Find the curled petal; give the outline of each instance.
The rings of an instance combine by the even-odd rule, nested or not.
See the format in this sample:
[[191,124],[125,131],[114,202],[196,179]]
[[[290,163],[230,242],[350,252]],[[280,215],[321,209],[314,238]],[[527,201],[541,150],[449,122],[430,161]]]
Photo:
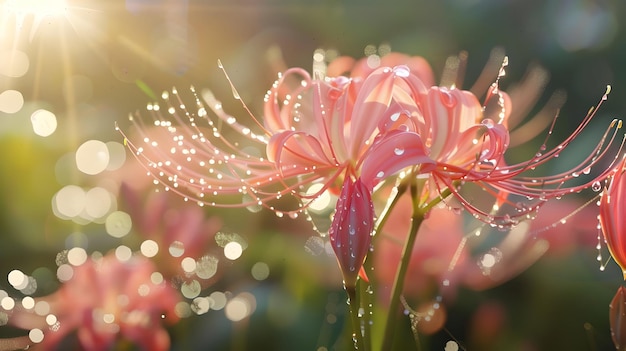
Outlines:
[[482,107],[476,97],[468,91],[464,91],[457,89],[449,89],[441,87],[431,87],[423,102],[425,116],[425,120],[430,121],[430,137],[432,142],[431,151],[433,158],[449,157],[452,152],[457,149],[457,142],[460,133],[475,125],[481,121],[483,116]]
[[609,317],[610,321],[611,335],[616,349],[621,350],[626,346],[626,324],[624,320],[624,317],[626,313],[626,290],[623,286],[618,288],[616,294],[609,305],[610,311]]
[[626,178],[624,175],[626,171],[626,159],[624,159],[616,170],[609,187],[603,194],[600,205],[600,221],[604,237],[611,255],[621,268],[626,281],[626,223],[623,218],[626,208]]
[[384,138],[376,142],[368,151],[364,158],[361,171],[361,178],[364,183],[372,187],[382,179],[393,174],[406,167],[414,165],[420,165],[423,172],[428,171],[427,166],[436,164],[427,155],[421,138],[417,133],[396,131],[396,132],[387,134]]
[[324,151],[319,141],[314,137],[302,132],[289,131],[280,133],[274,135],[270,140],[267,147],[267,153],[268,159],[276,164],[276,168],[282,171],[287,167],[299,166],[304,167],[308,167],[314,165],[325,165],[332,164],[330,160],[325,156]]
[[359,179],[353,182],[350,176],[346,176],[337,204],[336,211],[329,232],[330,240],[344,278],[344,285],[349,286],[354,286],[370,246],[374,222],[374,212],[370,189]]
[[[269,131],[276,132],[290,129],[293,119],[293,111],[291,105],[287,108],[282,108],[283,105],[279,102],[280,100],[281,91],[288,90],[290,95],[296,96],[302,92],[310,83],[311,79],[309,73],[300,68],[291,68],[284,72],[281,78],[269,92],[266,98],[266,103],[264,104],[265,126]],[[306,85],[298,84],[295,88],[286,86],[286,82],[294,77],[291,76],[302,77],[294,80],[306,82]]]

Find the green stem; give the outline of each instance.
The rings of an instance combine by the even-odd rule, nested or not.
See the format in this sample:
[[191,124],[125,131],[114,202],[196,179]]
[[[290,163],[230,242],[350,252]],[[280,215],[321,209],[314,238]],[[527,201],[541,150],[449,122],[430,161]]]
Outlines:
[[[376,300],[375,291],[371,289],[376,285],[376,275],[368,274],[369,282],[359,279],[357,283],[358,285],[359,302],[360,306],[363,310],[364,315],[363,320],[364,344],[366,350],[372,350],[372,327],[374,310],[372,301]],[[377,232],[383,229],[388,219],[390,214],[408,188],[408,181],[404,180],[396,187],[394,192],[390,196],[392,197],[379,217],[375,226],[375,234],[372,239],[372,246],[375,246],[374,242],[381,235]],[[371,255],[368,255],[364,263],[365,272],[373,272],[373,261]]]
[[364,344],[365,350],[371,350],[372,348],[371,326],[370,322],[372,321],[372,305],[371,301],[372,297],[370,284],[360,278],[357,283],[358,284],[359,304],[362,309],[364,314],[362,317],[363,323],[362,322],[363,328]]
[[412,251],[419,228],[424,219],[423,213],[419,208],[418,202],[417,185],[411,182],[411,195],[413,199],[413,214],[411,220],[411,225],[409,233],[403,249],[400,264],[395,277],[391,294],[391,299],[383,339],[382,350],[392,350],[393,342],[393,337],[396,330],[396,326],[397,322],[401,316],[400,305],[400,296],[403,290],[404,282],[411,256]]
[[365,348],[365,344],[363,334],[361,330],[361,319],[359,316],[360,303],[359,303],[356,285],[351,286],[346,286],[345,289],[348,295],[349,308],[350,312],[352,328],[352,339],[354,343],[354,350],[370,350]]
[[418,185],[413,181],[410,186],[413,203],[413,213],[411,219],[411,225],[408,236],[403,249],[400,264],[396,274],[392,288],[390,304],[383,339],[382,350],[392,350],[393,344],[394,334],[396,330],[396,325],[398,321],[402,316],[400,309],[400,297],[403,290],[405,278],[411,258],[413,247],[420,227],[424,219],[425,214],[451,193],[449,189],[442,191],[440,196],[421,206],[419,202]]

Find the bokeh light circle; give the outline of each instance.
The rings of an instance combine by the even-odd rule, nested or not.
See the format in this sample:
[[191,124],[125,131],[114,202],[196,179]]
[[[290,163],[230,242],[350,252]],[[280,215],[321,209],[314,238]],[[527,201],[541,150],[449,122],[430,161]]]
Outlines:
[[27,73],[30,65],[29,59],[26,53],[17,49],[10,50],[4,50],[0,52],[0,74],[8,77],[15,78],[21,77]]
[[153,240],[148,239],[143,242],[140,246],[140,252],[146,257],[150,258],[156,256],[159,250],[159,247],[157,243]]
[[53,209],[59,218],[70,219],[79,216],[84,209],[85,209],[86,197],[85,191],[80,187],[75,185],[67,185],[58,191],[55,195],[53,201]]
[[113,207],[113,202],[114,198],[110,192],[104,188],[100,187],[95,187],[88,190],[85,194],[86,198],[85,205],[85,213],[93,219],[97,219],[105,217]]
[[4,90],[0,95],[0,112],[3,112],[11,114],[18,112],[23,107],[24,103],[24,99],[22,93],[16,90]]
[[88,257],[86,251],[82,248],[79,247],[75,247],[67,251],[67,257],[69,264],[70,264],[74,266],[79,266],[86,262],[86,261]]
[[106,218],[105,223],[105,228],[107,233],[112,236],[117,238],[121,238],[128,234],[132,227],[132,221],[130,215],[122,211],[114,211]]
[[57,120],[56,116],[52,112],[42,109],[38,109],[32,113],[30,118],[34,133],[40,136],[45,137],[49,136],[55,132],[57,127]]
[[77,168],[85,174],[94,175],[104,171],[108,166],[110,157],[109,154],[109,150],[107,146],[104,142],[97,140],[89,140],[80,145],[75,154]]
[[28,335],[30,340],[34,343],[38,343],[42,342],[44,338],[44,334],[42,330],[36,328],[31,330],[30,330]]
[[243,249],[240,243],[233,241],[231,242],[230,242],[224,246],[224,253],[225,257],[231,260],[235,260],[242,256]]
[[264,280],[268,278],[270,273],[270,269],[268,265],[266,263],[262,262],[258,262],[253,265],[253,266],[251,270],[251,273],[254,279],[260,281]]

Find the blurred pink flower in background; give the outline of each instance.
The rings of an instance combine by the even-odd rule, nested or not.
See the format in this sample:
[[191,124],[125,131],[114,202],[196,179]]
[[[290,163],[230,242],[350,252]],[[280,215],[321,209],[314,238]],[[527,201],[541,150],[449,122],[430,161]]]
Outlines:
[[11,319],[11,323],[26,329],[44,325],[49,326],[39,347],[46,349],[56,349],[69,334],[75,332],[82,348],[89,350],[110,350],[118,342],[125,340],[145,350],[168,350],[170,345],[169,333],[164,329],[164,324],[171,324],[179,320],[174,308],[181,298],[176,290],[165,281],[152,262],[142,256],[134,256],[126,261],[121,261],[111,253],[101,258],[89,259],[81,265],[73,268],[73,273],[70,279],[64,282],[58,291],[49,296],[37,299],[49,304],[49,313],[45,318],[25,310],[16,311]]
[[[537,218],[522,222],[512,229],[502,232],[476,221],[465,222],[462,212],[456,212],[445,206],[435,207],[428,213],[417,234],[408,269],[403,293],[407,301],[444,301],[450,304],[456,295],[456,287],[462,286],[475,290],[486,290],[502,284],[517,276],[545,254],[564,256],[579,248],[595,249],[597,242],[597,221],[593,206],[588,206],[575,199],[547,202],[537,213]],[[401,258],[402,246],[409,229],[412,211],[411,198],[405,194],[391,212],[384,227],[379,229],[377,245],[373,253],[375,271],[381,299],[386,300]],[[445,307],[440,306],[435,310],[439,318],[418,323],[420,331],[430,334],[443,327],[445,320]],[[482,243],[487,240],[496,241],[495,245],[480,249]]]
[[[217,257],[208,254],[211,250],[216,248],[215,235],[221,227],[221,221],[218,217],[212,216],[207,218],[202,209],[195,205],[185,203],[174,206],[172,202],[176,202],[169,193],[151,193],[142,197],[142,193],[122,183],[120,190],[121,197],[133,220],[135,230],[143,240],[142,245],[142,253],[152,259],[162,273],[169,279],[183,279],[199,276],[206,287],[209,279],[213,278],[217,272]],[[195,270],[188,271],[184,269],[184,261],[190,259],[195,262]]]
[[[431,292],[436,289],[446,274],[453,257],[465,235],[463,225],[463,216],[454,213],[446,208],[436,207],[430,211],[427,217],[423,222],[418,232],[411,257],[411,261],[408,269],[404,292],[408,296],[422,296]],[[412,208],[410,196],[404,196],[390,214],[386,225],[378,233],[377,246],[374,252],[374,264],[376,275],[381,283],[380,289],[384,291],[390,289],[396,271],[400,261],[403,244],[407,235],[411,220]],[[463,250],[458,260],[462,262],[466,260],[467,253]],[[387,296],[389,292],[380,295]],[[434,296],[425,296],[431,298]]]

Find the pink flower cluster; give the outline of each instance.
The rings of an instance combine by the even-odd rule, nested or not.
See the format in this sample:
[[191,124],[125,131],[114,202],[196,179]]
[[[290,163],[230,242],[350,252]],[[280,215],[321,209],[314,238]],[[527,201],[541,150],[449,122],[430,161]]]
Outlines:
[[[505,62],[482,98],[455,86],[435,86],[431,67],[421,58],[391,52],[374,63],[367,59],[358,61],[343,57],[334,60],[323,70],[316,70],[312,76],[301,68],[292,68],[282,73],[265,96],[262,119],[255,118],[245,104],[251,123],[247,124],[225,112],[211,93],[202,93],[205,103],[197,96],[191,109],[175,91],[163,95],[166,106],[149,104],[154,126],[147,126],[141,118],[130,117],[137,124],[141,142],[126,140],[128,146],[152,176],[166,188],[202,205],[221,206],[266,206],[281,216],[285,213],[295,216],[306,209],[309,203],[325,191],[340,194],[329,235],[347,286],[354,284],[371,244],[377,210],[371,200],[372,194],[382,187],[400,182],[417,182],[421,186],[417,201],[423,205],[453,195],[464,209],[481,220],[504,230],[533,215],[546,200],[590,188],[599,189],[600,182],[610,175],[615,156],[610,149],[620,125],[614,122],[590,153],[571,169],[555,175],[535,176],[533,170],[561,153],[573,141],[594,117],[591,111],[571,135],[550,150],[543,146],[525,162],[510,164],[505,161],[505,154],[510,144],[509,121],[513,107],[512,99],[499,88],[498,81],[504,74]],[[497,204],[485,209],[460,191],[466,183],[476,185]],[[301,199],[299,208],[285,211],[275,206],[287,194]],[[602,163],[602,168],[582,182],[572,182]],[[323,184],[316,194],[306,194],[306,187],[316,183]],[[507,200],[514,196],[529,199],[529,203]],[[218,119],[209,118],[209,109]],[[238,92],[233,88],[235,98],[240,99]],[[506,205],[510,211],[498,211]]]

